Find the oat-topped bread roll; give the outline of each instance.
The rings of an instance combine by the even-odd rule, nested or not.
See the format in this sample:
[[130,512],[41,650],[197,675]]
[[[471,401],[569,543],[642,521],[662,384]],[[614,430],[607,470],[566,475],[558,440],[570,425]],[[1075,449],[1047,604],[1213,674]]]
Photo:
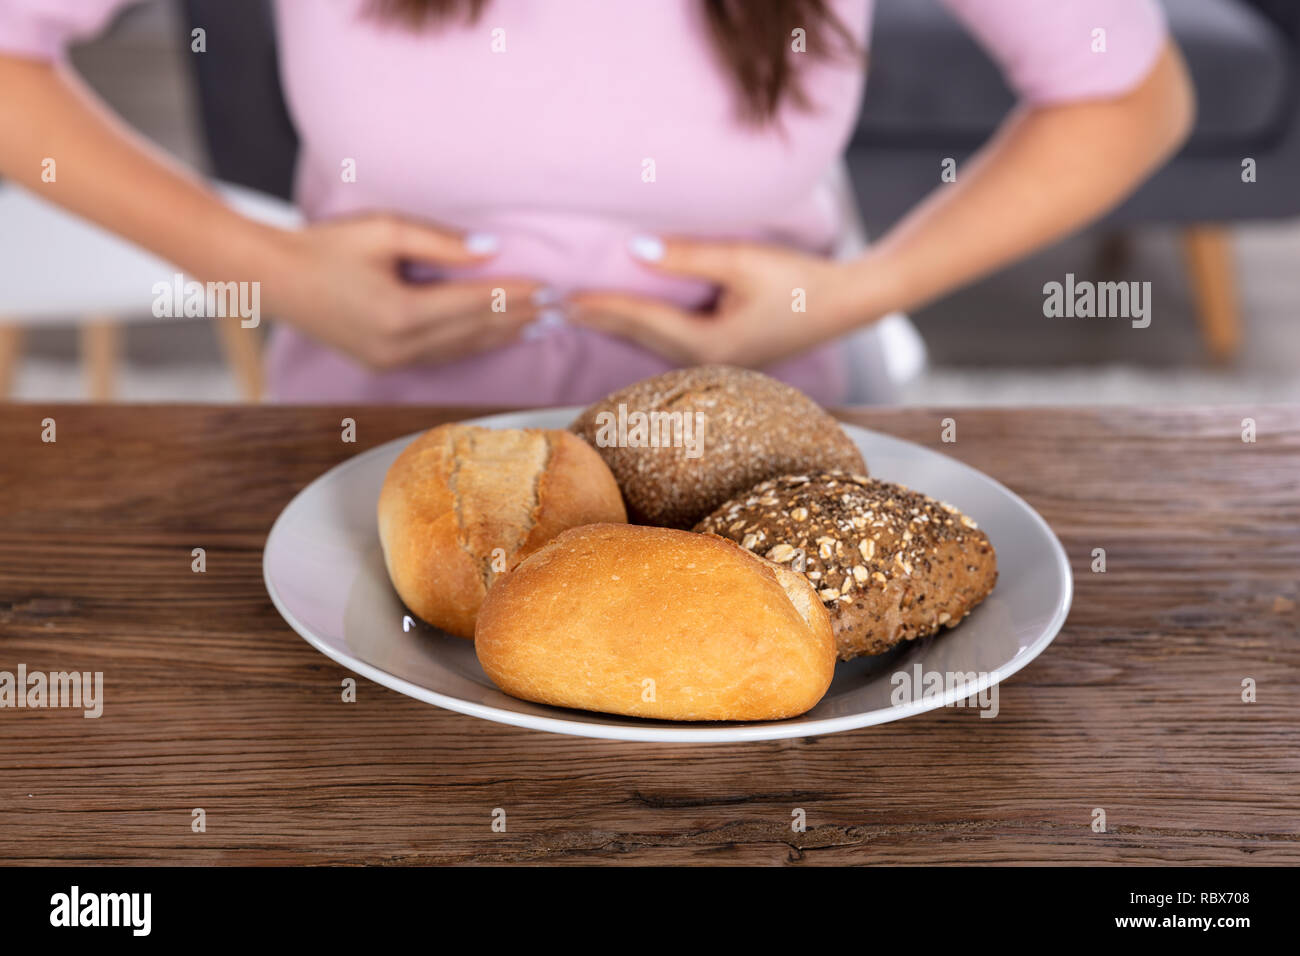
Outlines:
[[378,502],[379,535],[389,575],[402,601],[420,618],[455,635],[472,639],[478,607],[494,580],[564,529],[594,522],[623,522],[627,518],[615,480],[598,455],[577,437],[561,430],[499,430],[450,423],[430,430],[407,446],[389,469]]
[[953,627],[990,593],[997,579],[995,551],[976,523],[950,506],[904,487],[853,473],[789,475],[762,483],[719,508],[697,525],[696,530],[725,536],[769,559],[804,571],[832,616],[840,659],[881,653],[905,640],[931,635],[945,625]]
[[478,619],[474,648],[485,672],[504,692],[529,701],[601,712],[674,720],[768,720],[795,716],[813,708],[829,687],[835,666],[835,640],[828,615],[805,578],[716,537],[669,529],[624,525],[593,525],[564,532],[528,558],[488,592]]
[[865,473],[866,467],[857,448],[831,416],[796,389],[758,372],[726,366],[704,366],[673,371],[634,384],[587,408],[570,427],[601,453],[618,480],[632,522],[688,529],[724,501],[764,479],[786,473],[841,469]]

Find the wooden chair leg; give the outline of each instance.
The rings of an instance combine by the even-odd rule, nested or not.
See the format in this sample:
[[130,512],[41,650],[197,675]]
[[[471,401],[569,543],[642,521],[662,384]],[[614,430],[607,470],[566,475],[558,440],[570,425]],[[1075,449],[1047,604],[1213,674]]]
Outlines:
[[88,317],[81,325],[79,333],[82,362],[88,396],[92,401],[103,402],[112,398],[121,346],[122,330],[117,322],[102,317]]
[[237,382],[241,396],[246,402],[256,402],[261,399],[263,384],[260,331],[255,328],[244,328],[239,319],[234,318],[212,319],[216,326],[220,343],[228,365]]
[[23,329],[18,325],[0,324],[0,399],[8,397],[12,391],[14,371],[21,353]]
[[1218,226],[1191,226],[1183,230],[1182,241],[1203,339],[1210,356],[1220,362],[1232,359],[1238,352],[1242,338],[1241,320],[1232,248],[1228,230]]

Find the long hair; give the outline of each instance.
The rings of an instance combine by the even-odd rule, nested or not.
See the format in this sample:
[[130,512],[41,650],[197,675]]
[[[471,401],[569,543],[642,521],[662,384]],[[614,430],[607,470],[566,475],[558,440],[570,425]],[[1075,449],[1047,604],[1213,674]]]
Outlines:
[[[807,110],[812,106],[801,84],[798,67],[799,58],[807,56],[823,60],[846,58],[860,59],[862,54],[849,31],[830,8],[829,0],[701,0],[715,50],[734,82],[739,98],[739,115],[746,121],[761,124],[772,120],[785,101]],[[377,15],[404,22],[414,28],[460,19],[476,22],[489,0],[369,0],[369,9]],[[796,52],[796,37],[806,52]]]

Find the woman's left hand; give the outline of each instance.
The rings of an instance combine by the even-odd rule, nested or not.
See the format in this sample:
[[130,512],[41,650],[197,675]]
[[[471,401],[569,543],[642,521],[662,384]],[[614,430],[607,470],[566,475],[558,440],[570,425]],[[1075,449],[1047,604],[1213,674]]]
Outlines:
[[633,241],[632,252],[649,265],[669,273],[707,280],[721,287],[719,297],[712,311],[695,312],[644,296],[602,292],[575,293],[567,298],[568,314],[574,323],[630,340],[679,364],[729,364],[758,368],[813,348],[881,315],[886,309],[875,307],[870,268],[859,261],[853,265],[773,245],[752,242],[642,239]]

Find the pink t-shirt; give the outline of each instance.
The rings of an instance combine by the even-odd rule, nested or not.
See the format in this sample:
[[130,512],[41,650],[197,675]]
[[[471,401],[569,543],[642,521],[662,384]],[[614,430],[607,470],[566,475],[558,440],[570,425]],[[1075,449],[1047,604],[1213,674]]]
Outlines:
[[[714,53],[699,0],[566,0],[562,3],[491,0],[479,21],[414,31],[361,16],[365,0],[279,0],[276,6],[282,73],[290,110],[302,141],[295,192],[309,220],[384,210],[500,237],[500,252],[482,267],[448,273],[534,277],[562,293],[582,289],[615,289],[662,297],[689,307],[704,303],[713,291],[700,282],[668,278],[630,256],[626,241],[639,234],[747,238],[828,253],[844,227],[831,178],[858,112],[864,73],[854,66],[809,60],[804,81],[816,109],[783,108],[777,124],[756,129],[738,122],[734,84]],[[522,405],[582,403],[671,366],[664,360],[624,341],[565,324],[537,328],[519,344],[456,362],[377,374],[282,324],[271,335],[269,366],[272,393],[280,399]],[[1013,88],[1031,104],[1120,95],[1148,73],[1164,41],[1164,18],[1155,0],[944,0],[1003,67]],[[0,51],[36,57],[55,57],[68,41],[92,34],[127,0],[0,0]],[[768,369],[826,404],[843,399],[847,372],[839,348],[830,345]],[[867,46],[871,0],[832,0],[845,26]],[[1093,30],[1106,29],[1107,53],[1093,53]],[[355,181],[344,181],[346,161],[354,162]]]

